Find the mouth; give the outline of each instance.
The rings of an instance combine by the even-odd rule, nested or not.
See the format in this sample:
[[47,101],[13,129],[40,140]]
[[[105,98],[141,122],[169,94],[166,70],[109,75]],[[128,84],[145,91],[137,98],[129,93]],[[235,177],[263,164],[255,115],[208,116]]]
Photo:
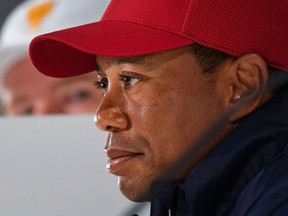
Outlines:
[[109,159],[106,166],[109,173],[117,175],[119,175],[120,171],[128,168],[132,166],[133,166],[133,159],[134,159],[144,154],[142,153],[137,153],[123,150],[115,149],[108,149],[106,152],[107,155]]

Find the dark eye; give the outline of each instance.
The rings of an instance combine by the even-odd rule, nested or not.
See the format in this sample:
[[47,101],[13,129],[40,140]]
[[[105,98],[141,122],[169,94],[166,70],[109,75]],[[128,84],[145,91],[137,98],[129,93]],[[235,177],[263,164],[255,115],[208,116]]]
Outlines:
[[31,106],[32,107],[28,106],[30,107],[24,107],[19,111],[19,115],[32,115],[33,113],[33,107]]
[[97,81],[95,81],[94,86],[95,84],[96,88],[100,89],[106,92],[108,88],[108,79],[105,77],[99,77]]
[[77,90],[79,91],[72,92],[71,97],[72,100],[77,101],[83,101],[89,98],[90,96],[91,98],[91,93],[85,90]]
[[121,81],[123,81],[125,88],[133,87],[139,80],[140,82],[140,78],[131,76],[123,75],[121,75],[120,78]]

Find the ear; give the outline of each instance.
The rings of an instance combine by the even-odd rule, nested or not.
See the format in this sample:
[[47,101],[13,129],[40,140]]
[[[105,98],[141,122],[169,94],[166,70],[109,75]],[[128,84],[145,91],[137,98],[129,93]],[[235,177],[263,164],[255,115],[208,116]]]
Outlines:
[[229,96],[226,102],[227,106],[232,109],[231,115],[229,117],[230,122],[236,123],[243,118],[255,110],[259,107],[266,101],[270,98],[270,94],[266,91],[266,87],[268,79],[268,72],[267,65],[263,59],[259,55],[253,54],[248,54],[239,58],[233,62],[230,68],[229,83]]

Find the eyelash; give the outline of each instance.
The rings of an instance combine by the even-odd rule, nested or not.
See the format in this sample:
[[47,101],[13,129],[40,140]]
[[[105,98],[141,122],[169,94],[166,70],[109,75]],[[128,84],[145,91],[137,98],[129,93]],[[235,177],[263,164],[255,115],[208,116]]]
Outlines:
[[[100,79],[94,82],[94,86],[98,89],[100,89],[104,91],[106,91],[108,86],[108,82],[107,78],[103,77],[100,77],[102,78],[98,78]],[[104,82],[103,80],[105,79],[106,81]]]
[[[141,78],[131,76],[127,75],[120,75],[119,78],[119,80],[123,82],[124,84],[125,89],[129,89],[129,88],[134,86],[137,82],[141,80]],[[108,81],[109,80],[105,77],[100,77],[99,80],[94,82],[94,86],[96,86],[96,88],[100,89],[106,92],[109,84]]]
[[127,75],[120,75],[120,82],[121,80],[124,84],[124,87],[127,89],[134,86],[139,80],[140,82],[140,78]]

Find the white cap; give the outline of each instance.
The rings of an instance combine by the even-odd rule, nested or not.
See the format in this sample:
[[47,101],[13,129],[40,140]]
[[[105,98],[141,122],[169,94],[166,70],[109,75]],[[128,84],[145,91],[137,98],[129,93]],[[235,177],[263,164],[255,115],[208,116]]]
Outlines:
[[2,27],[0,38],[0,85],[1,87],[2,77],[11,65],[21,57],[28,54],[28,47],[30,42],[35,36],[49,32],[98,21],[101,17],[109,2],[109,0],[27,0],[16,7],[9,15],[6,19]]

